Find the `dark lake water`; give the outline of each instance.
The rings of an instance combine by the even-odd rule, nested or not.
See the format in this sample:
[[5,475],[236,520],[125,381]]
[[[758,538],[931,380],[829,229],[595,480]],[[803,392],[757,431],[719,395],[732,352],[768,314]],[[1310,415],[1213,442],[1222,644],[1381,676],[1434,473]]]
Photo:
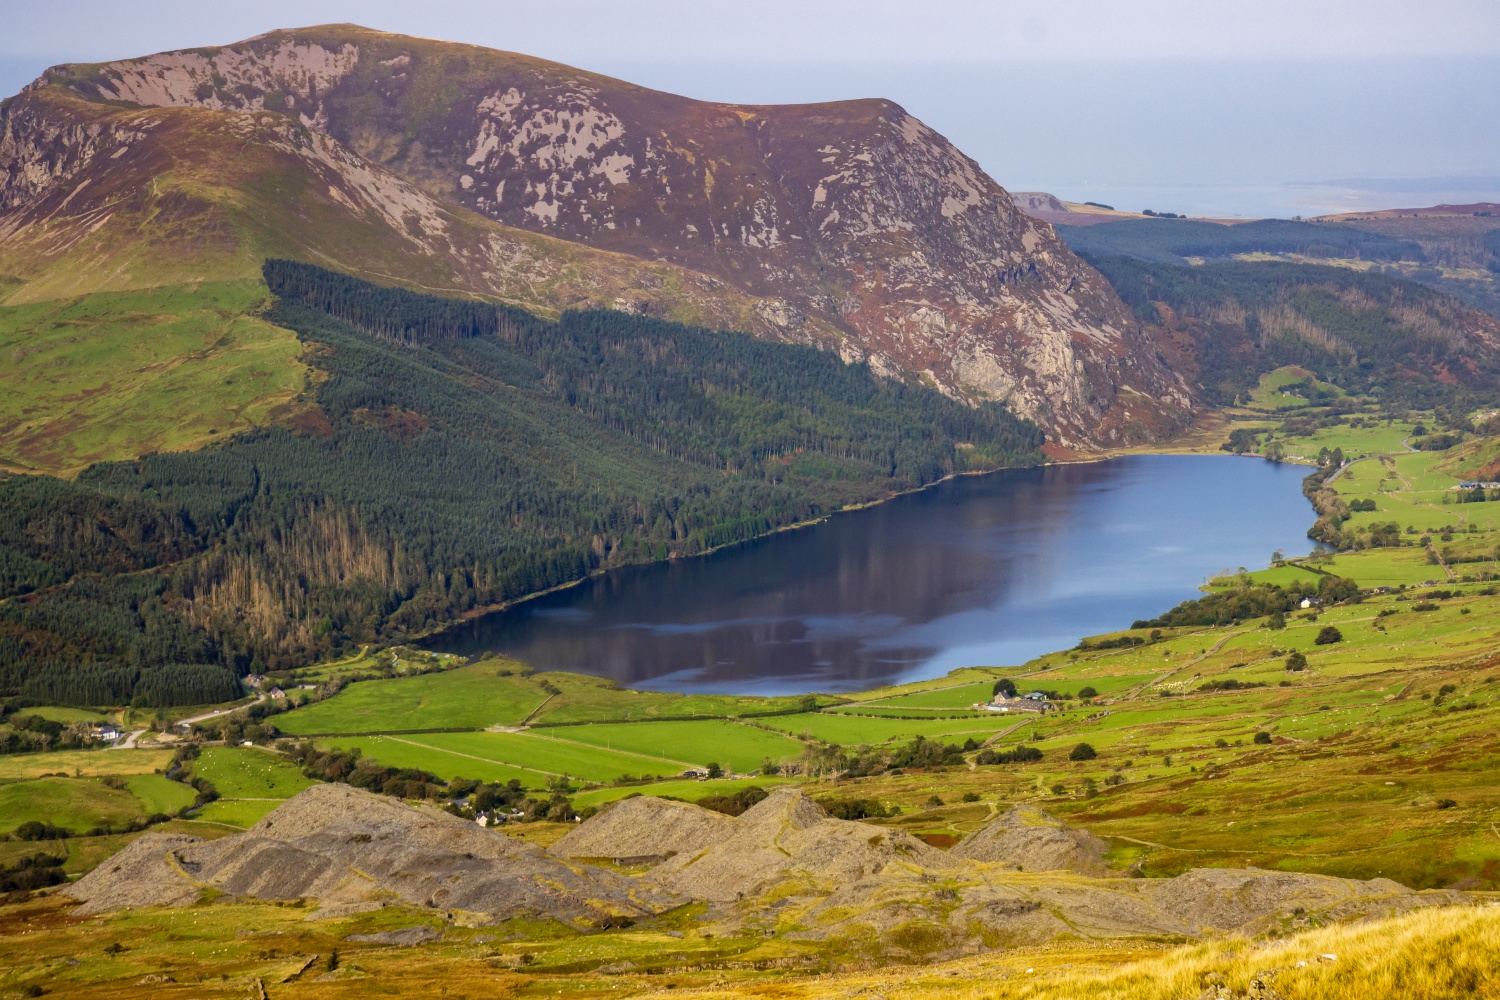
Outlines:
[[765,694],[859,689],[935,676],[964,665],[1011,665],[1076,643],[1080,637],[1127,627],[1197,595],[1198,585],[1221,569],[1263,568],[1278,547],[1289,556],[1309,552],[1313,511],[1299,490],[1306,468],[1230,456],[1132,456],[1099,463],[1011,471],[953,480],[922,492],[698,559],[622,570],[463,624],[427,642],[429,649],[465,654],[499,652],[535,666],[607,676],[627,686],[666,690]]

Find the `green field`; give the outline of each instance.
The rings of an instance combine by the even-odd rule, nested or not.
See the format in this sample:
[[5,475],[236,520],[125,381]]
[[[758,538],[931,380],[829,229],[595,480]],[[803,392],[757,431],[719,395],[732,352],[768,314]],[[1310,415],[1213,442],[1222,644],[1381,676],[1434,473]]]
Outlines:
[[104,713],[85,709],[51,706],[28,708],[21,710],[19,714],[38,716],[42,718],[63,723],[84,722],[95,723],[107,721],[107,717]]
[[34,821],[50,823],[74,832],[85,831],[100,824],[121,824],[147,815],[140,800],[128,790],[106,787],[101,781],[90,778],[39,778],[34,780],[0,784],[0,833],[9,833],[23,823]]
[[[1272,412],[1300,409],[1311,405],[1308,399],[1285,392],[1287,387],[1300,382],[1314,374],[1310,371],[1296,366],[1286,366],[1261,375],[1259,383],[1251,393],[1251,406],[1256,409]],[[1337,387],[1313,378],[1315,386],[1325,392],[1330,392],[1339,397],[1345,395]]]
[[305,371],[298,359],[302,346],[293,332],[273,326],[255,315],[268,296],[262,281],[215,282],[94,295],[21,305],[0,306],[0,351],[13,362],[0,372],[0,465],[47,471],[71,471],[95,461],[130,459],[146,452],[197,447],[224,435],[266,424],[274,408],[289,401],[304,387]]
[[763,725],[800,737],[806,734],[817,740],[849,747],[878,744],[911,739],[918,735],[930,738],[944,737],[960,742],[971,736],[981,741],[1016,724],[1017,719],[1006,714],[974,712],[972,718],[935,720],[884,719],[829,713],[795,715],[759,720]]
[[700,766],[713,762],[733,771],[745,773],[758,769],[765,758],[778,762],[800,755],[804,747],[797,740],[746,725],[720,721],[685,721],[681,722],[652,722],[561,727],[535,730],[534,735],[549,736],[594,746],[658,757]]
[[191,766],[193,776],[205,778],[213,784],[223,799],[285,799],[316,783],[302,775],[300,770],[275,753],[258,748],[224,747],[211,746],[204,748]]
[[418,769],[430,772],[445,780],[458,776],[489,782],[505,782],[516,780],[528,789],[540,789],[545,787],[551,775],[543,771],[514,766],[482,756],[450,752],[415,741],[426,737],[373,736],[335,738],[318,741],[319,746],[342,749],[358,749],[363,756],[386,766]]
[[261,748],[210,746],[202,749],[191,765],[192,776],[206,779],[213,784],[220,798],[193,812],[193,819],[238,827],[249,827],[292,796],[317,782],[305,777],[297,767],[279,755]]
[[127,789],[139,800],[143,812],[147,815],[159,814],[174,815],[192,804],[197,793],[190,787],[157,774],[140,774],[127,778]]
[[1400,454],[1408,450],[1401,442],[1411,435],[1412,422],[1403,421],[1388,423],[1382,421],[1377,426],[1356,428],[1346,425],[1322,428],[1309,435],[1280,439],[1288,456],[1300,456],[1310,461],[1324,448],[1342,450],[1347,460],[1385,454]]
[[680,799],[691,802],[713,795],[731,794],[747,787],[756,786],[768,789],[790,783],[792,779],[777,777],[754,776],[745,778],[706,780],[687,779],[672,781],[654,782],[648,785],[609,787],[583,791],[574,797],[575,806],[580,809],[619,800],[628,796],[640,794]]
[[[745,696],[702,694],[683,694],[623,689],[607,679],[567,673],[538,674],[537,680],[553,684],[561,693],[552,699],[536,717],[536,721],[553,722],[610,722],[668,717],[737,716],[785,710],[797,706],[801,699],[789,697],[766,698]],[[832,699],[823,698],[819,703],[827,703]]]
[[492,660],[444,671],[412,677],[363,681],[349,685],[334,697],[278,716],[276,726],[291,735],[372,733],[435,728],[482,728],[490,725],[517,725],[549,697],[533,679],[515,675],[516,665],[508,661]]
[[[1284,565],[1253,572],[1249,575],[1257,583],[1288,587],[1295,583],[1311,583],[1315,585],[1320,578],[1320,574],[1296,565]],[[1212,589],[1222,589],[1235,586],[1237,577],[1218,577],[1209,582]]]
[[126,775],[149,774],[166,769],[173,751],[156,749],[105,750],[76,750],[7,756],[0,754],[0,782],[21,780],[60,773],[77,776]]
[[233,799],[225,800],[221,799],[210,803],[195,811],[194,819],[206,823],[213,823],[242,829],[250,827],[282,804],[282,800]]
[[679,773],[686,765],[662,758],[640,756],[530,734],[496,733],[435,733],[405,736],[342,738],[325,741],[331,746],[360,748],[364,754],[388,766],[421,768],[446,779],[458,776],[494,781],[520,780],[525,787],[543,788],[550,777],[564,774],[589,781],[607,782],[624,775],[656,774],[669,775]]

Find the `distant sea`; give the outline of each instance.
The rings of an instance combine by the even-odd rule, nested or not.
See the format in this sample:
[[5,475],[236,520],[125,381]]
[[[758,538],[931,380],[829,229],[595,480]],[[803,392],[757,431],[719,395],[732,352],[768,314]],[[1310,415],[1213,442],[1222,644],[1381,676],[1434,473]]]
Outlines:
[[1135,185],[1103,183],[1034,188],[1011,185],[1018,190],[1048,190],[1060,199],[1076,202],[1095,201],[1126,211],[1150,210],[1211,218],[1289,218],[1386,209],[1425,207],[1440,204],[1467,204],[1479,202],[1500,202],[1500,178],[1347,179],[1318,182],[1291,182],[1273,185]]

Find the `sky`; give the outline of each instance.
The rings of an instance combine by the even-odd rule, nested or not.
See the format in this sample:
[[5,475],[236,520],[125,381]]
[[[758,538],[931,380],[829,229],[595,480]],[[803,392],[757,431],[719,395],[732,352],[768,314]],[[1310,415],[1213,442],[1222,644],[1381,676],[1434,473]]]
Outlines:
[[943,133],[1010,190],[1043,190],[1071,200],[1201,215],[1277,216],[1500,199],[1500,5],[1494,0],[1252,0],[1055,0],[1020,4],[1006,0],[634,0],[427,0],[421,3],[380,0],[260,0],[253,4],[139,0],[131,4],[90,0],[0,0],[0,94],[13,94],[52,63],[116,59],[176,48],[222,44],[280,27],[348,21],[379,29],[521,51],[696,98],[743,103],[806,102],[876,96],[890,98]]

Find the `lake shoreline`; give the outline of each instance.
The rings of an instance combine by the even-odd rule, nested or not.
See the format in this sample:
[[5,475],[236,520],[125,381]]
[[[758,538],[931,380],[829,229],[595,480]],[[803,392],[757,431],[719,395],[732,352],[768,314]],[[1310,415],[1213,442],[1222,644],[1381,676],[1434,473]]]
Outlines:
[[[879,499],[844,506],[814,518],[783,525],[752,537],[724,543],[691,555],[672,555],[664,559],[624,563],[594,570],[584,576],[506,601],[476,607],[455,619],[408,637],[404,642],[419,644],[477,619],[511,610],[521,605],[586,584],[620,570],[670,564],[679,561],[699,559],[784,534],[817,526],[841,515],[875,508],[905,497],[928,491],[962,478],[988,476],[1006,472],[1064,466],[1084,466],[1098,464],[1126,457],[1162,457],[1191,456],[1237,458],[1265,458],[1261,456],[1236,454],[1219,451],[1189,450],[1151,450],[1121,449],[1073,458],[1053,459],[1041,464],[1013,466],[984,470],[969,470],[951,473],[924,485],[893,492]],[[1280,462],[1297,466],[1303,463]]]
[[[967,470],[874,502],[856,504],[755,537],[758,546],[720,546],[726,562],[702,565],[693,556],[614,568],[449,623],[414,645],[463,656],[495,652],[537,668],[588,673],[639,689],[751,694],[859,690],[969,665],[1017,664],[1086,636],[1117,631],[1196,595],[1196,587],[1227,565],[1260,564],[1273,548],[1301,551],[1313,515],[1300,487],[1300,469],[1284,463],[1204,463],[1205,454],[1109,454],[1001,470]],[[784,540],[792,528],[826,527],[806,540]],[[862,511],[867,517],[851,522],[833,515]],[[1225,523],[1243,524],[1242,531],[1224,532]],[[1256,458],[1214,451],[1215,458]],[[589,585],[578,596],[559,595]]]
[[506,611],[540,598],[575,588],[619,570],[665,565],[677,562],[699,559],[788,533],[819,525],[841,515],[874,508],[902,498],[930,490],[963,477],[984,476],[1010,471],[1044,468],[1055,465],[1089,464],[1109,460],[1114,455],[1106,455],[1101,457],[1071,461],[1051,461],[1037,465],[1010,466],[987,470],[972,470],[950,473],[928,484],[894,492],[882,498],[844,506],[817,517],[780,526],[758,535],[721,544],[691,555],[671,555],[664,559],[625,563],[595,570],[581,577],[507,601],[478,607],[467,612],[455,620],[414,635],[406,641],[414,644],[424,639],[430,639],[476,619]]

